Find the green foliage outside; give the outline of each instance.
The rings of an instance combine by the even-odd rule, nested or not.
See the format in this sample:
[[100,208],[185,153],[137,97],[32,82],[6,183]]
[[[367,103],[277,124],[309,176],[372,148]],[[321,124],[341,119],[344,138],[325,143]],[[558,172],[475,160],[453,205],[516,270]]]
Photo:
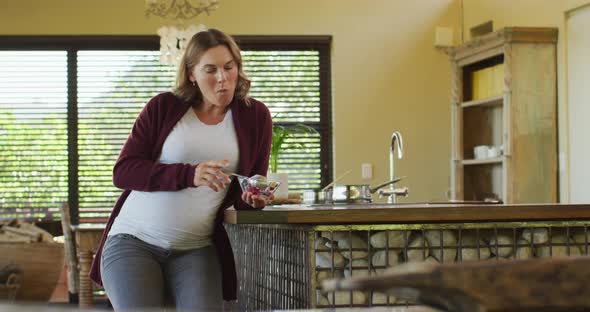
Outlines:
[[38,123],[24,123],[17,120],[12,112],[6,109],[0,109],[0,164],[3,164],[0,176],[0,208],[6,212],[8,217],[13,217],[24,212],[36,217],[44,217],[46,212],[47,208],[58,208],[60,203],[67,201],[68,172],[67,153],[67,138],[66,121],[58,116],[49,115]]
[[307,148],[304,140],[291,140],[291,144],[288,139],[293,139],[296,135],[317,134],[318,132],[313,128],[304,124],[297,124],[291,127],[289,127],[273,124],[272,133],[272,141],[270,157],[270,172],[274,173],[278,172],[280,154],[289,149],[292,150],[299,150]]
[[292,127],[295,123],[317,128],[320,121],[319,100],[320,102],[319,52],[312,50],[308,51],[244,51],[244,69],[252,81],[251,96],[265,103],[273,114],[273,145],[271,149],[270,172],[285,172],[289,174],[289,189],[293,191],[319,188],[321,182],[320,137],[319,133],[298,126]]

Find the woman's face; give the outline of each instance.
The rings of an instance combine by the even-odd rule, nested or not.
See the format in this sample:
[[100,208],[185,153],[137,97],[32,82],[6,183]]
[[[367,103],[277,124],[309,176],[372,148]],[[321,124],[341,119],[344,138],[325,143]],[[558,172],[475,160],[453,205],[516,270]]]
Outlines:
[[203,96],[204,105],[212,105],[220,107],[226,107],[233,99],[238,77],[238,66],[228,48],[223,45],[218,45],[206,51],[202,56],[199,62],[194,67],[189,78],[192,81],[196,82]]

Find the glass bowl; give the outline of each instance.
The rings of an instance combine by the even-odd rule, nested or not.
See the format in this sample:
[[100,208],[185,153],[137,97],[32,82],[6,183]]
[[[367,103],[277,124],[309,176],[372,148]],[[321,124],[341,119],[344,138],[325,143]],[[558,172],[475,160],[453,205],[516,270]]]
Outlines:
[[254,195],[260,195],[268,198],[272,194],[273,194],[280,185],[280,182],[274,181],[268,181],[267,178],[261,175],[256,175],[249,177],[234,174],[238,179],[240,185],[243,192],[250,192]]

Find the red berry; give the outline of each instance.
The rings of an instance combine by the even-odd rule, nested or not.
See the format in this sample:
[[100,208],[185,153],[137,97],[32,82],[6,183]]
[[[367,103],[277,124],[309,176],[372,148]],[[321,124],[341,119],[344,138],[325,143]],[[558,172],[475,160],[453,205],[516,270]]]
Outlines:
[[249,186],[247,190],[247,191],[253,193],[251,194],[256,195],[260,194],[260,189],[256,187],[252,186]]

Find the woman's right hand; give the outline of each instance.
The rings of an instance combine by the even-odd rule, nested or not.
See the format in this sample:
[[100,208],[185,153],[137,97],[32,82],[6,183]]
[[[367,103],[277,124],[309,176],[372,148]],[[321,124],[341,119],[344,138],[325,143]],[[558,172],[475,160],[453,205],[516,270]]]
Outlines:
[[226,174],[220,169],[225,167],[229,164],[229,160],[208,160],[210,161],[205,161],[198,164],[195,171],[194,182],[195,186],[208,186],[216,192],[225,188],[231,181],[227,174]]

